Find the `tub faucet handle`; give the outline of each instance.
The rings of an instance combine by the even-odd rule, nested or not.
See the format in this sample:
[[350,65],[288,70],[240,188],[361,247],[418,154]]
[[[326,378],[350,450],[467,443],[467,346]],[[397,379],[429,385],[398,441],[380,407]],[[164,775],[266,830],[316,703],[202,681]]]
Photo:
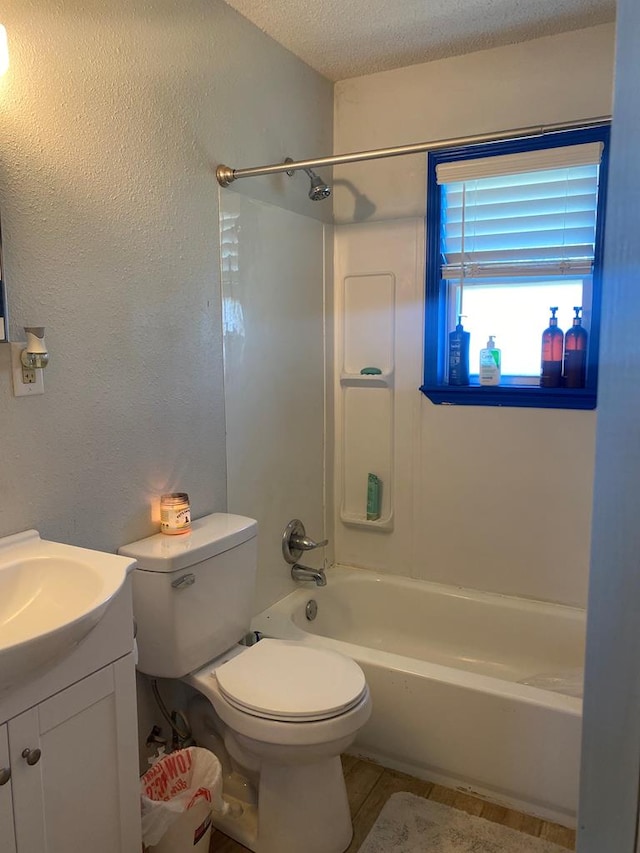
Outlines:
[[326,546],[329,543],[327,539],[317,542],[306,536],[306,531],[303,523],[298,519],[294,519],[287,524],[284,530],[282,538],[282,548],[283,556],[286,562],[292,565],[296,563],[304,551],[312,550]]
[[327,539],[317,542],[306,536],[292,536],[290,539],[290,546],[306,551],[315,549],[326,546],[328,543]]

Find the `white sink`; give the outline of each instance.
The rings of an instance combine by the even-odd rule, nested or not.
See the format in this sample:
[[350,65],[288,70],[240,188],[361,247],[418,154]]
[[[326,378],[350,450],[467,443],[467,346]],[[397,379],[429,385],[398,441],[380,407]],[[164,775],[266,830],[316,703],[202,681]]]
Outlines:
[[115,555],[43,540],[35,529],[0,539],[0,692],[23,682],[33,675],[67,656],[99,622],[110,602],[124,583],[127,573],[136,565],[134,560]]

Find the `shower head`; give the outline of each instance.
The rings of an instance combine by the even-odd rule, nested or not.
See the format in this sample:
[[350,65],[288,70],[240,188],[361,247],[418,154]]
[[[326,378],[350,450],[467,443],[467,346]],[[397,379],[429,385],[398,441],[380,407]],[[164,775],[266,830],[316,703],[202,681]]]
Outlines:
[[310,169],[303,170],[308,174],[311,182],[308,195],[311,200],[322,200],[328,198],[331,194],[331,188],[314,172]]
[[[328,198],[331,194],[331,189],[311,168],[304,168],[311,182],[308,195],[311,200],[322,200]],[[294,162],[291,157],[286,157],[284,161],[285,164]],[[290,178],[295,174],[295,170],[287,170],[287,174]]]

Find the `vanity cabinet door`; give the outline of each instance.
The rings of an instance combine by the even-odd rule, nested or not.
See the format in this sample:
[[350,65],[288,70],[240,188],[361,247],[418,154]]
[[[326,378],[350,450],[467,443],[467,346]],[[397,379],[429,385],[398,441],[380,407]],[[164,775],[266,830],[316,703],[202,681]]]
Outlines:
[[0,850],[7,853],[16,853],[13,819],[12,798],[12,786],[10,776],[10,766],[7,731],[7,725],[0,725]]
[[9,731],[17,853],[90,853],[140,853],[139,797],[134,664],[130,655],[69,687],[9,722]]

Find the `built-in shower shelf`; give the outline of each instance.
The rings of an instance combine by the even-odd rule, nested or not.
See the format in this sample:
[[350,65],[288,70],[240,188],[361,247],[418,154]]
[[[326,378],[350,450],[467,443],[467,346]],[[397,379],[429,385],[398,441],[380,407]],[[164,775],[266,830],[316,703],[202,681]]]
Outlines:
[[343,372],[340,376],[340,382],[342,386],[382,387],[387,388],[393,386],[393,372],[378,374],[373,374],[347,373]]
[[375,520],[369,520],[363,515],[359,515],[345,512],[341,510],[340,515],[341,521],[346,525],[356,527],[379,529],[381,531],[389,532],[393,530],[393,514],[386,517]]
[[[393,528],[394,456],[395,276],[387,271],[347,274],[339,283],[337,293],[336,362],[339,367],[336,402],[338,429],[336,450],[339,474],[339,517],[343,525],[369,532],[390,532]],[[367,520],[370,475],[375,475],[379,479],[378,494],[380,519]]]

